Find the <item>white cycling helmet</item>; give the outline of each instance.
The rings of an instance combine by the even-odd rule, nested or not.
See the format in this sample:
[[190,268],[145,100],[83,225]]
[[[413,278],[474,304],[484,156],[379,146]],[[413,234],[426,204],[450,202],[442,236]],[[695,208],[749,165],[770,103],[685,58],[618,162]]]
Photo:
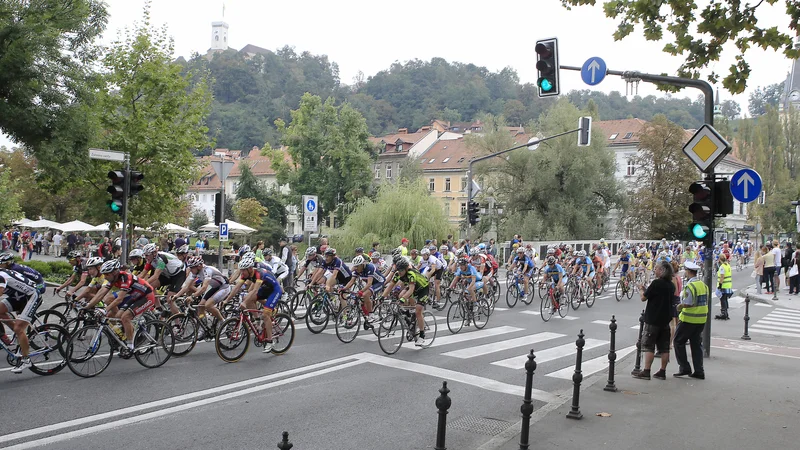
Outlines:
[[86,263],[86,267],[94,267],[102,265],[104,263],[104,259],[100,257],[90,257]]
[[256,258],[245,255],[247,256],[242,257],[242,258],[238,264],[238,267],[240,270],[247,269],[254,267],[255,263],[255,259]]
[[364,257],[360,255],[358,255],[353,258],[352,262],[351,262],[353,266],[357,266],[362,265],[366,262]]
[[103,274],[111,273],[121,268],[121,265],[119,261],[115,259],[116,260],[111,260],[107,261],[102,265],[100,269],[100,273]]
[[308,257],[316,254],[317,248],[312,246],[312,247],[307,248],[306,253],[305,251],[305,256]]
[[421,257],[422,256],[426,256],[430,255],[430,250],[427,248],[422,248],[420,252]]
[[157,248],[156,244],[151,243],[146,245],[145,245],[142,250],[143,254],[146,255],[152,254],[157,252]]
[[133,249],[129,254],[129,259],[134,258],[141,258],[143,257],[143,253],[141,249]]

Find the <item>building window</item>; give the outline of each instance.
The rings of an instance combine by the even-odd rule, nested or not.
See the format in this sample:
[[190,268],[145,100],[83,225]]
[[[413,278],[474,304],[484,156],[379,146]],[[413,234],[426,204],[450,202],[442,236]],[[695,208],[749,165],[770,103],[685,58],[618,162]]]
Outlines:
[[739,209],[739,213],[740,215],[744,215],[745,213],[745,209],[744,211],[745,204],[740,202],[738,202]]
[[460,214],[461,216],[465,216],[466,214],[467,204],[463,202],[460,205]]
[[444,204],[444,213],[447,218],[451,217],[450,216],[450,202],[448,201],[447,200]]
[[435,190],[435,180],[434,178],[430,178],[429,181],[429,190],[432,192],[436,191]]
[[390,164],[386,164],[386,177],[387,179],[391,179],[392,177],[392,165]]
[[380,179],[380,169],[379,164],[375,164],[374,167],[375,175],[375,179]]
[[450,160],[450,157],[447,157],[441,162],[446,163]]
[[616,133],[612,134],[609,138],[609,140],[613,140],[617,138],[618,134],[619,133]]
[[632,138],[633,134],[633,132],[628,132],[624,137],[624,139],[628,139]]
[[445,181],[445,187],[444,191],[447,192],[448,192],[452,189],[451,188],[450,182],[451,184],[450,178],[446,178]]
[[396,149],[397,152],[402,152],[403,150],[403,144],[401,143],[399,144],[397,144]]
[[238,190],[239,183],[237,182],[233,182],[232,184],[233,188],[234,189],[232,189],[234,193]]
[[435,158],[433,158],[429,160],[428,163],[431,164],[435,161]]
[[467,183],[467,177],[462,177],[461,182],[461,190],[463,193],[466,189]]
[[633,158],[629,158],[627,161],[627,173],[626,171],[627,176],[634,176],[635,174],[636,169],[635,162]]

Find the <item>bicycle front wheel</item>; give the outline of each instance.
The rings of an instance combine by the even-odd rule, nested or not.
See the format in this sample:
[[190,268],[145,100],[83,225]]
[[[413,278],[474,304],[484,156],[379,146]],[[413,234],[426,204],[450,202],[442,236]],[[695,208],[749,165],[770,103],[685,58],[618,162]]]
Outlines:
[[190,317],[183,313],[171,316],[166,323],[173,332],[176,343],[172,354],[177,357],[183,356],[192,351],[196,344],[198,335],[199,324],[197,318]]
[[68,332],[61,326],[54,324],[45,324],[36,328],[32,336],[28,334],[29,344],[29,354],[32,364],[31,371],[42,376],[52,375],[59,372],[67,365],[66,352],[66,348],[69,337]]
[[274,316],[272,321],[273,331],[273,347],[271,352],[278,355],[287,352],[293,343],[295,334],[295,327],[291,315],[280,313]]
[[621,280],[617,282],[615,289],[615,296],[617,301],[621,301],[621,299],[625,296],[623,282],[622,280]]
[[378,342],[380,347],[383,352],[389,355],[395,354],[400,348],[405,338],[405,319],[398,314],[390,314],[381,320],[380,325],[380,329],[378,335]]
[[538,295],[540,299],[540,300],[546,298],[547,296],[548,289],[546,285],[547,284],[540,283],[538,289]]
[[473,316],[473,320],[474,324],[477,329],[483,329],[487,325],[489,318],[491,314],[491,306],[488,300],[484,299],[480,299],[474,306]]
[[327,307],[326,307],[324,298],[318,295],[311,303],[309,307],[305,318],[307,327],[312,333],[317,334],[321,333],[327,326],[329,319],[329,312]]
[[540,316],[544,322],[548,322],[555,312],[549,295],[547,295],[541,299],[540,306]]
[[356,338],[360,330],[361,316],[358,306],[351,304],[346,307],[336,316],[335,331],[338,339],[344,343],[350,343]]
[[453,301],[450,306],[447,313],[447,325],[450,332],[454,334],[458,333],[463,327],[466,319],[466,315],[461,301]]
[[134,340],[134,358],[143,366],[149,368],[156,368],[161,366],[171,358],[175,348],[175,336],[172,328],[170,328],[166,322],[158,320],[147,320],[140,326],[135,335]]
[[107,328],[99,324],[93,324],[79,329],[71,335],[66,347],[66,353],[67,365],[74,374],[84,378],[91,378],[103,372],[111,362],[114,348],[114,339]]
[[632,299],[634,291],[634,288],[629,282],[628,287],[626,293],[626,295],[628,299]]
[[423,319],[426,343],[420,347],[425,348],[430,347],[433,343],[435,339],[437,331],[437,327],[436,318],[430,311],[423,311]]
[[308,307],[308,296],[306,291],[301,291],[296,293],[291,297],[290,301],[290,305],[292,312],[293,317],[297,320],[304,320],[306,316]]
[[215,347],[218,355],[223,361],[231,363],[239,361],[244,355],[249,347],[250,341],[250,333],[248,328],[244,322],[239,316],[227,318],[219,327],[215,340]]
[[596,299],[596,292],[589,284],[585,284],[582,288],[583,293],[582,294],[585,299],[587,307],[590,308],[593,306]]
[[519,298],[519,291],[517,285],[513,284],[507,286],[506,295],[506,302],[509,308],[513,308],[516,305]]

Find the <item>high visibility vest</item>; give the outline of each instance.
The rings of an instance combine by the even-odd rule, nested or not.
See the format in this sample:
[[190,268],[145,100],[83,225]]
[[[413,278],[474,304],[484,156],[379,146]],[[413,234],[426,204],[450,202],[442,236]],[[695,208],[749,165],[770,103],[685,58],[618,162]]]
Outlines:
[[686,292],[691,293],[693,301],[692,306],[682,308],[679,318],[681,322],[696,324],[703,324],[707,322],[708,306],[708,295],[709,291],[706,285],[700,279],[687,284],[685,288]]
[[732,270],[729,264],[725,263],[720,266],[720,270],[724,275],[724,281],[722,282],[721,289],[732,289]]

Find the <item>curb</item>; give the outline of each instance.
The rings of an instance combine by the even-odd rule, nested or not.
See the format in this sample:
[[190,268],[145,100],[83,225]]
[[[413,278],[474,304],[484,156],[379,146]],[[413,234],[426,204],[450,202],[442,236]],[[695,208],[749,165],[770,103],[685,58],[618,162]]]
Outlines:
[[751,294],[750,290],[754,285],[741,290],[743,296],[749,295],[751,299],[761,303],[767,304],[774,307],[778,307],[790,309],[800,310],[800,305],[787,304],[786,302],[781,303],[773,300],[769,295],[752,293]]

